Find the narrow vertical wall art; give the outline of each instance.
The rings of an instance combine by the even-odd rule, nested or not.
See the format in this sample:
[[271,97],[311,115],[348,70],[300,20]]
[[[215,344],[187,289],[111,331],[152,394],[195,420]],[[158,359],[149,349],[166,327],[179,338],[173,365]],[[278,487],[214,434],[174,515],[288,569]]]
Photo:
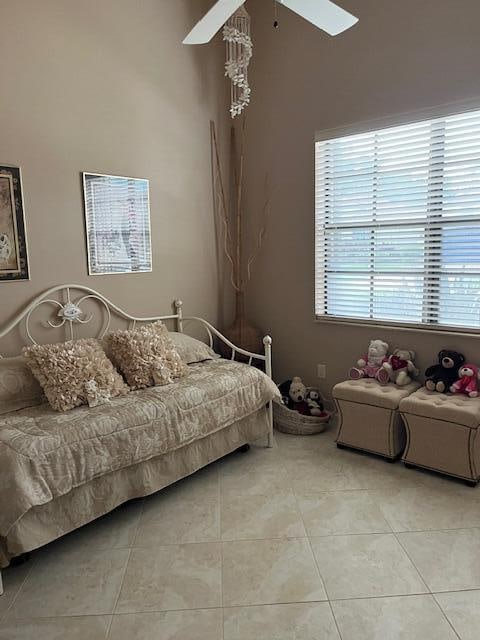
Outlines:
[[100,275],[121,273],[152,272],[151,230],[150,225],[149,180],[92,173],[83,173],[83,180],[89,275]]
[[0,166],[0,281],[16,281],[29,279],[29,272],[22,189],[20,169],[16,167]]

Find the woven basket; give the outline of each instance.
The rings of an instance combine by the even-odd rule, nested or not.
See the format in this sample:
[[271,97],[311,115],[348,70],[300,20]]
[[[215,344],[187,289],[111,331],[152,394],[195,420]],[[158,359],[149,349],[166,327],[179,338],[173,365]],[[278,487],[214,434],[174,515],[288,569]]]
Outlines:
[[296,435],[312,435],[320,433],[325,429],[330,418],[331,414],[327,412],[325,416],[309,416],[303,415],[298,412],[287,407],[275,399],[273,405],[274,426],[280,432]]

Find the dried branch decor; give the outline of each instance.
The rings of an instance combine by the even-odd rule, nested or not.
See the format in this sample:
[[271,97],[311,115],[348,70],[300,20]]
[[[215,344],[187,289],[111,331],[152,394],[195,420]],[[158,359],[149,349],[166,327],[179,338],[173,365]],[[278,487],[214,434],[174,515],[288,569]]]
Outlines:
[[[230,279],[233,289],[237,292],[243,292],[252,275],[252,267],[261,250],[266,234],[270,212],[270,191],[268,174],[265,175],[264,189],[266,194],[259,219],[259,227],[254,248],[246,261],[246,276],[243,275],[243,216],[244,146],[246,120],[244,119],[242,125],[240,150],[237,164],[234,168],[234,174],[235,180],[234,207],[229,206],[230,199],[226,191],[221,162],[215,124],[211,121],[211,135],[214,152],[214,186],[216,203],[215,210],[220,219],[223,230],[223,247],[225,255],[231,267],[231,275]],[[232,148],[235,149],[235,130],[232,126]]]
[[214,167],[214,177],[213,181],[215,204],[214,209],[222,229],[222,245],[225,256],[230,266],[230,281],[236,296],[236,317],[234,323],[227,333],[231,338],[235,338],[243,348],[253,348],[262,335],[255,328],[250,326],[245,317],[245,290],[252,277],[252,268],[261,250],[266,234],[270,212],[270,193],[268,173],[265,177],[265,199],[259,218],[259,226],[254,247],[244,261],[244,188],[245,142],[246,120],[244,116],[242,123],[239,149],[237,149],[235,128],[231,127],[231,154],[233,181],[233,191],[227,193],[220,157],[219,147],[215,124],[211,121],[211,133]]

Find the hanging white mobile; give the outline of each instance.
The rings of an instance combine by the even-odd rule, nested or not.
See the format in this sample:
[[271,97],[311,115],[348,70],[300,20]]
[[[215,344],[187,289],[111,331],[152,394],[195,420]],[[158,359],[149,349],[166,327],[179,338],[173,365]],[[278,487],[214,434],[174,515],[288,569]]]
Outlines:
[[253,46],[250,31],[250,17],[243,5],[234,14],[226,23],[223,30],[223,38],[227,45],[227,58],[225,66],[225,75],[229,77],[231,81],[231,104],[230,111],[232,119],[240,115],[250,102],[251,90],[248,79],[248,67],[253,54]]

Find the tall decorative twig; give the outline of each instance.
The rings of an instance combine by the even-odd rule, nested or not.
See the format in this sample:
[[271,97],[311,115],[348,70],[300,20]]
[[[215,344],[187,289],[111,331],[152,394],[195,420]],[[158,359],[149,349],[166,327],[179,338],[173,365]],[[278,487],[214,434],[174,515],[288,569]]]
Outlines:
[[[218,202],[215,213],[219,216],[223,229],[223,247],[225,255],[231,267],[230,280],[234,291],[238,294],[243,294],[247,283],[251,280],[252,267],[260,252],[265,238],[270,210],[270,191],[268,173],[265,177],[265,199],[260,220],[260,226],[255,245],[246,262],[246,277],[243,277],[243,213],[245,145],[246,119],[244,118],[242,123],[240,147],[237,153],[235,131],[232,126],[231,138],[232,156],[233,163],[234,195],[231,199],[227,197],[220,158],[216,128],[214,122],[210,122],[212,144],[214,148],[214,159],[215,163],[214,178],[215,197]],[[230,210],[229,203],[233,201],[234,212]]]
[[214,185],[217,197],[220,201],[220,207],[217,208],[224,232],[223,246],[225,255],[231,266],[230,280],[235,291],[240,291],[237,283],[236,272],[236,265],[231,254],[232,244],[232,240],[230,227],[231,227],[229,215],[229,211],[226,196],[220,159],[215,124],[212,120],[210,124],[212,142],[214,147],[215,163],[215,176]]
[[251,279],[251,269],[261,250],[267,229],[270,210],[270,191],[268,174],[265,175],[265,200],[262,212],[260,227],[257,237],[256,247],[253,250],[247,262],[247,284]]

